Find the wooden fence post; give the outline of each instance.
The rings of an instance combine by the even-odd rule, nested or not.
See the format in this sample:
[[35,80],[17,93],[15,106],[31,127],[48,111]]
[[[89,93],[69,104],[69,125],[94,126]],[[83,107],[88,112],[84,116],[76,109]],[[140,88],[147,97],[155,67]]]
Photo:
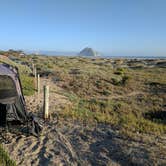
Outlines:
[[37,89],[39,95],[40,93],[40,75],[38,73],[37,78]]
[[37,71],[35,67],[34,69],[34,76],[36,79],[37,75]]
[[37,74],[35,66],[33,70],[34,81],[35,91],[37,88]]
[[32,73],[35,78],[37,75],[36,68],[34,64],[32,62]]
[[44,87],[44,113],[43,111],[44,115],[44,119],[48,119],[49,117],[49,87],[50,86],[46,85]]
[[35,70],[35,66],[32,62],[32,71],[33,77],[35,75],[34,68]]

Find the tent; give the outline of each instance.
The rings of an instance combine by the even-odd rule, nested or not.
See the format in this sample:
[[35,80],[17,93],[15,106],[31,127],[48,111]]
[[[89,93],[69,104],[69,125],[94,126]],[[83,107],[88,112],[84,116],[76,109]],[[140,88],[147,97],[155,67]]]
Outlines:
[[25,101],[22,90],[21,82],[20,82],[18,69],[7,64],[0,64],[0,125],[1,127],[5,127],[6,126],[8,122],[13,122],[13,121],[17,122],[21,124],[28,124],[26,123],[30,122],[31,126],[30,132],[35,135],[38,135],[41,130],[41,126],[38,123],[33,117],[32,115],[28,114],[26,107]]

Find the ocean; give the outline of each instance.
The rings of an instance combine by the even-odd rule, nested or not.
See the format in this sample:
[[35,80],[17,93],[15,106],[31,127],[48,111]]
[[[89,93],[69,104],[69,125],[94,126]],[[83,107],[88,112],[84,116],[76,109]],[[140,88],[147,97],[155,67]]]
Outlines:
[[[142,55],[135,56],[135,55],[133,56],[129,55],[131,56],[123,55],[115,55],[117,56],[111,55],[104,55],[104,54],[101,56],[95,56],[97,57],[91,56],[92,57],[88,56],[83,56],[81,57],[92,58],[100,58],[111,59],[109,58],[118,59],[166,59],[166,55],[164,56],[156,56],[158,55],[154,56],[155,55],[151,56],[140,56]],[[64,52],[48,51],[25,51],[25,53],[29,54],[33,54],[47,56],[57,56],[76,57],[78,56],[77,52]]]

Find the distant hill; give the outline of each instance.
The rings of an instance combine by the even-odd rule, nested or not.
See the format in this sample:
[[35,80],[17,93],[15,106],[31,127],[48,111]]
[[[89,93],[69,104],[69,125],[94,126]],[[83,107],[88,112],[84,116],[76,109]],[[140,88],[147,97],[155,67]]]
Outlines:
[[34,50],[30,50],[32,51],[25,50],[26,53],[29,54],[43,55],[54,56],[76,56],[77,54],[77,52],[71,51],[54,51],[40,50],[36,51]]
[[99,53],[92,49],[92,48],[87,47],[83,49],[78,55],[83,56],[100,56]]

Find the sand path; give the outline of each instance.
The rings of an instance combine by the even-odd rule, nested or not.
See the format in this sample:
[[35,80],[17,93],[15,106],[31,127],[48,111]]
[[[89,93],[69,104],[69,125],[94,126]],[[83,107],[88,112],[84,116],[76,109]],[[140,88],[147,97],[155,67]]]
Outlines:
[[[56,124],[54,124],[54,120],[52,118],[51,122],[46,122],[44,123],[44,127],[41,135],[38,139],[32,136],[27,137],[22,135],[18,136],[17,137],[14,133],[12,136],[11,143],[6,145],[7,148],[13,159],[16,160],[18,165],[28,165],[26,166],[35,165],[63,165],[71,163],[73,165],[75,165],[76,156],[69,141],[67,140],[63,134],[57,130],[56,129]],[[41,79],[41,86],[46,85],[46,84],[50,86],[50,111],[57,111],[61,109],[65,106],[70,104],[70,103],[65,96],[60,95],[55,92],[59,91],[59,88],[48,79]],[[41,87],[41,93],[38,96],[37,92],[34,96],[26,97],[26,102],[28,111],[30,111],[40,116],[42,116],[43,95],[43,91]]]

